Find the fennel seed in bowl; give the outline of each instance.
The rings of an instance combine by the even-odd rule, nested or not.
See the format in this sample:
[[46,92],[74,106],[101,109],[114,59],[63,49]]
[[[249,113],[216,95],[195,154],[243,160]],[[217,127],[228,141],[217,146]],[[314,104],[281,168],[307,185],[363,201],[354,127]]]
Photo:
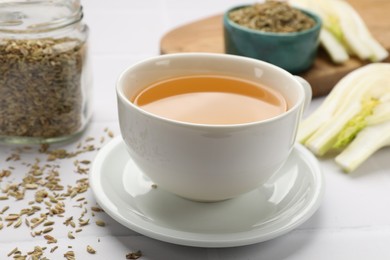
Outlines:
[[273,1],[267,1],[264,3],[259,3],[234,10],[229,14],[229,18],[236,23],[247,28],[266,32],[283,33],[297,32],[309,29],[315,25],[315,21],[310,17],[306,15],[298,9],[291,7],[287,2]]

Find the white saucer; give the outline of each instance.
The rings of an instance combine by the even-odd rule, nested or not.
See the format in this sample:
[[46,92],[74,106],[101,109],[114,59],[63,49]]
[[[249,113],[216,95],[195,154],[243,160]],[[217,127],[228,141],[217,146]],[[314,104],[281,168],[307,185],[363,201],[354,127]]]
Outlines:
[[271,239],[286,233],[306,221],[318,209],[324,190],[324,180],[316,158],[301,145],[297,145],[286,163],[270,182],[252,191],[237,198],[215,203],[203,203],[190,201],[174,195],[154,186],[152,182],[137,168],[129,156],[120,135],[101,149],[94,161],[90,176],[90,185],[99,204],[110,216],[123,225],[137,232],[149,237],[168,242],[182,245],[204,247],[226,247],[247,245]]

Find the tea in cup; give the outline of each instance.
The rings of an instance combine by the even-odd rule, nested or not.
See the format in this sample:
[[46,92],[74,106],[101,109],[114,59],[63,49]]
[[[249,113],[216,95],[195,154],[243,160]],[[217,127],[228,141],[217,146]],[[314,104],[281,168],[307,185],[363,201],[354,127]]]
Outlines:
[[287,107],[286,101],[280,93],[260,84],[246,80],[229,76],[215,75],[204,75],[192,75],[170,78],[166,80],[156,82],[129,100],[147,112],[172,120],[197,124],[224,125],[229,125],[255,122],[274,117],[286,111]]
[[123,72],[117,82],[118,110],[121,133],[131,158],[146,176],[160,188],[185,198],[198,201],[218,201],[236,197],[252,190],[264,183],[284,164],[294,146],[296,134],[304,106],[309,104],[311,97],[311,87],[303,80],[274,65],[254,59],[226,54],[192,53],[182,53],[159,56],[144,60],[130,67]]

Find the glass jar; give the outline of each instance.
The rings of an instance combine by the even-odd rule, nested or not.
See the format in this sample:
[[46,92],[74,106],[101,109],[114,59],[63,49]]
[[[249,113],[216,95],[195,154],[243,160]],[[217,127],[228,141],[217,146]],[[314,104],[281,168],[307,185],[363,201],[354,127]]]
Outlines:
[[91,116],[90,106],[91,76],[88,59],[87,41],[88,37],[88,28],[82,21],[83,16],[82,7],[79,0],[32,0],[0,1],[0,142],[29,144],[34,143],[51,143],[66,140],[80,134],[85,128]]

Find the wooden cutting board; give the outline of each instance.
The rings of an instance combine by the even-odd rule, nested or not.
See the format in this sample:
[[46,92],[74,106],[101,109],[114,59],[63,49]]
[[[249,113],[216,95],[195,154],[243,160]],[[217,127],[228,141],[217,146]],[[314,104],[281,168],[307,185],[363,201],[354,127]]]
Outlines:
[[[224,53],[223,38],[223,28],[222,15],[215,15],[177,28],[165,34],[160,43],[160,48],[161,54],[184,52],[203,52]],[[340,65],[333,64],[328,56],[322,48],[320,48],[317,57],[313,66],[310,70],[300,75],[311,83],[314,97],[322,96],[328,94],[335,84],[345,75],[351,71],[366,64],[367,63],[354,58],[351,59],[344,64]],[[390,50],[390,0],[350,0],[349,2],[360,14],[373,36],[388,50]],[[384,62],[390,62],[389,56]]]

